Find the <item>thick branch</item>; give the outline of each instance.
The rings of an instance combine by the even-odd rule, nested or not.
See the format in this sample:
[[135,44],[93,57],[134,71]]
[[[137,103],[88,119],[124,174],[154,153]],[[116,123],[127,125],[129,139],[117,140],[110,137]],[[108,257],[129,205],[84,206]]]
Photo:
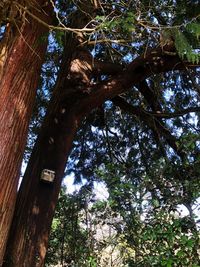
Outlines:
[[[185,69],[186,64],[189,66],[194,67],[194,65],[190,65],[190,63],[182,62],[177,55],[166,54],[161,48],[157,48],[149,51],[149,52],[137,58],[131,63],[130,63],[126,69],[119,74],[114,76],[110,79],[106,81],[102,81],[95,85],[89,85],[86,90],[81,93],[74,95],[75,102],[74,105],[76,116],[80,119],[85,116],[89,114],[91,110],[101,105],[107,100],[111,100],[118,95],[123,93],[128,90],[134,85],[138,84],[151,75],[163,72]],[[176,151],[178,155],[182,158],[184,157],[184,153],[178,149],[176,143],[176,139],[165,126],[162,121],[159,121],[159,118],[157,119],[146,113],[143,113],[143,118],[145,117],[147,122],[151,117],[151,127],[157,135],[161,134],[166,140],[169,145]],[[134,109],[134,112],[140,112],[141,110]],[[65,102],[64,98],[62,102]]]
[[115,75],[121,73],[123,70],[124,69],[122,65],[111,62],[107,62],[101,61],[97,59],[95,59],[94,58],[93,63],[94,72],[98,74],[111,75]]
[[83,95],[79,95],[79,98],[77,98],[77,102],[78,106],[77,111],[80,116],[86,116],[90,111],[103,103],[107,100],[114,98],[114,97],[127,91],[133,86],[138,84],[145,79],[150,76],[158,73],[185,69],[185,64],[189,67],[193,67],[195,66],[187,62],[182,62],[177,55],[169,55],[164,52],[161,48],[151,50],[147,53],[137,58],[131,63],[130,63],[126,69],[119,74],[114,76],[110,79],[106,81],[101,82],[88,88],[87,94]]

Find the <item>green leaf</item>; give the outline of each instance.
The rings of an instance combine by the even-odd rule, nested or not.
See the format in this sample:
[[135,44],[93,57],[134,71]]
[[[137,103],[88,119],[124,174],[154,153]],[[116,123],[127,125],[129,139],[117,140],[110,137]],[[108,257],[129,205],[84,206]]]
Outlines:
[[63,31],[55,31],[55,38],[58,44],[63,47],[63,37],[65,36],[65,32]]
[[173,263],[173,261],[174,260],[170,259],[167,261],[167,263],[166,267],[171,267]]
[[190,44],[189,40],[186,37],[181,31],[176,29],[176,30],[173,31],[173,36],[175,40],[175,46],[177,50],[180,57],[184,59],[186,58],[189,62],[196,63],[198,64],[199,60],[199,52],[194,50]]
[[195,22],[193,22],[188,24],[187,23],[186,29],[197,37],[198,40],[200,36],[200,24]]

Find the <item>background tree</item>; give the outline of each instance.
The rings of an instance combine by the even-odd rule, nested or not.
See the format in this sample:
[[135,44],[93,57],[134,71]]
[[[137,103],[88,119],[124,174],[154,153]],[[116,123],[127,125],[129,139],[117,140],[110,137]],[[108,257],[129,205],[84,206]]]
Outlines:
[[129,180],[124,179],[124,172],[122,167],[109,165],[105,173],[98,174],[103,180],[109,182],[109,198],[100,201],[96,195],[97,191],[92,189],[90,184],[86,184],[80,188],[80,191],[68,196],[64,187],[61,193],[53,221],[48,252],[45,266],[56,266],[60,264],[62,266],[97,266],[101,267],[134,266],[199,266],[199,240],[198,223],[195,222],[195,217],[189,214],[184,216],[173,200],[173,196],[168,195],[168,201],[172,205],[160,204],[162,198],[154,197],[149,193],[145,183],[141,183],[137,185],[133,184],[133,179]]
[[[48,109],[19,191],[15,215],[7,248],[7,260],[3,266],[43,266],[50,228],[68,155],[73,147],[66,173],[74,172],[77,180],[84,178],[91,182],[99,177],[93,175],[96,168],[104,169],[108,162],[114,164],[122,164],[127,173],[126,180],[134,176],[134,184],[140,184],[145,176],[156,185],[156,190],[149,185],[148,191],[153,195],[158,196],[167,194],[166,181],[182,192],[189,208],[195,199],[191,197],[191,183],[197,185],[199,144],[198,139],[198,119],[199,105],[198,71],[199,58],[198,51],[199,39],[199,5],[194,1],[189,5],[182,1],[176,1],[172,6],[170,1],[156,1],[151,7],[148,1],[132,2],[134,1],[110,3],[106,1],[71,1],[58,3],[56,15],[59,25],[50,29],[55,29],[54,35],[59,45],[63,46],[62,60],[54,59],[58,63],[59,71]],[[55,172],[56,176],[53,185],[43,184],[40,178],[43,169],[49,169]],[[63,34],[59,31],[61,27],[64,32],[74,32]],[[54,79],[56,74],[51,74]],[[159,172],[164,168],[165,172]]]

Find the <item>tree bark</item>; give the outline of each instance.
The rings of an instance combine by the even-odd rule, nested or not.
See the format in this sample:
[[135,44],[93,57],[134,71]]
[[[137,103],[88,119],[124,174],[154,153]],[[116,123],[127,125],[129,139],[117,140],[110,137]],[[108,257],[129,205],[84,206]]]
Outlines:
[[[77,96],[85,93],[79,87],[85,87],[89,84],[91,71],[92,57],[81,48],[77,48],[82,41],[82,34],[68,34],[59,75],[54,90],[51,102],[49,106],[45,120],[33,151],[28,165],[18,194],[14,217],[7,245],[5,260],[2,266],[23,267],[36,267],[43,266],[47,248],[48,238],[55,207],[59,192],[67,158],[71,150],[72,143],[80,122],[80,117],[78,117],[76,112]],[[44,183],[40,178],[43,169],[47,169],[55,172],[55,181],[51,184]],[[70,26],[76,25],[76,27],[83,27],[87,21],[85,20],[86,12],[79,16],[75,13]]]
[[[1,46],[0,87],[0,119],[1,123],[0,128],[0,266],[2,266],[4,252],[9,229],[14,209],[20,172],[20,168],[23,156],[29,122],[34,102],[41,65],[44,59],[48,39],[41,41],[40,37],[48,35],[48,29],[38,23],[27,16],[25,22],[18,23],[18,27],[12,28],[8,26],[8,30],[11,34],[9,36],[6,34]],[[40,6],[46,2],[43,0],[33,2],[35,10],[32,7],[32,12],[37,16],[49,23],[51,17],[47,15],[51,8],[46,6],[44,11]]]
[[[33,151],[22,182],[18,195],[15,214],[12,225],[6,253],[6,259],[3,266],[23,267],[43,266],[46,253],[48,238],[55,207],[59,192],[67,158],[71,150],[72,143],[81,119],[76,113],[79,96],[85,93],[80,91],[80,86],[85,86],[89,83],[90,65],[85,63],[83,51],[73,53],[75,48],[75,43],[71,39],[66,47],[63,58],[64,58],[61,69],[54,91],[51,103],[48,109],[46,118]],[[55,179],[53,183],[46,183],[40,179],[42,170],[47,169],[55,172]],[[69,58],[72,58],[71,62],[67,62]],[[69,47],[73,47],[72,51]]]

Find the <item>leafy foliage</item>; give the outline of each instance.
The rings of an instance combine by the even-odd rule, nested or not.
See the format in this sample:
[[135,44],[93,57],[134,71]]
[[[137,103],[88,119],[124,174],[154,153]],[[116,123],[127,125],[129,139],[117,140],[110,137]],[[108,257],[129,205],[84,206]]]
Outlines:
[[72,196],[67,196],[65,193],[65,187],[61,191],[58,205],[52,225],[52,231],[46,260],[47,266],[56,264],[60,262],[61,264],[74,262],[75,263],[78,261],[82,266],[86,266],[83,265],[89,254],[89,248],[85,245],[87,241],[87,231],[81,227],[80,223],[81,223],[79,214],[82,209],[84,205],[84,200],[81,199],[81,196],[76,195]]
[[[178,52],[181,58],[185,58],[190,62],[194,63],[199,63],[199,47],[196,48],[196,52],[195,50],[191,45],[191,41],[187,39],[186,35],[180,31],[179,30],[175,30],[174,32],[175,40],[175,45]],[[187,28],[189,32],[193,34],[195,38],[199,39],[200,28],[200,24],[194,23],[190,23],[192,24],[188,24]],[[188,34],[187,32],[186,34]]]
[[[115,267],[124,266],[198,266],[199,262],[199,234],[193,217],[187,216],[181,217],[178,211],[172,210],[170,212],[166,205],[160,206],[159,201],[155,198],[151,198],[147,192],[139,192],[138,188],[127,182],[122,183],[116,182],[117,178],[115,175],[115,184],[113,188],[113,176],[109,177],[107,172],[106,177],[111,179],[112,185],[109,189],[110,194],[108,200],[99,200],[92,197],[94,193],[83,190],[87,187],[84,185],[78,195],[87,201],[87,206],[85,205],[77,212],[76,217],[71,217],[69,211],[64,219],[60,212],[68,203],[69,198],[74,198],[74,203],[78,204],[76,192],[73,196],[68,196],[62,193],[52,228],[50,243],[50,247],[47,260],[48,263],[56,263],[60,262],[72,264],[72,266],[108,266],[112,261]],[[74,231],[70,231],[73,224],[78,222],[75,229],[79,232],[74,239]],[[73,248],[76,250],[76,257],[72,259],[70,256]],[[65,227],[60,227],[59,222],[65,219]],[[60,247],[63,249],[63,253],[59,255]],[[56,237],[61,236],[62,242]],[[81,232],[85,234],[83,240]],[[72,238],[75,243],[70,243]],[[78,229],[82,229],[80,233]]]

